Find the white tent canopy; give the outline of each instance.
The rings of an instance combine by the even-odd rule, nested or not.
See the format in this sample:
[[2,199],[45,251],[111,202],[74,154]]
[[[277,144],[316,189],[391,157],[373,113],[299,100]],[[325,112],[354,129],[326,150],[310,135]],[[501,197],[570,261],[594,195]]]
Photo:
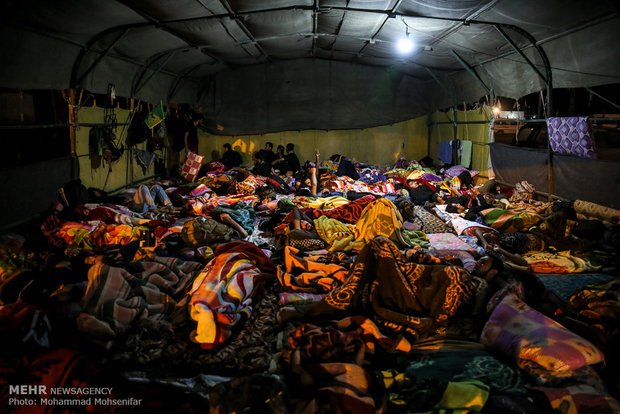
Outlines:
[[[517,98],[548,87],[583,87],[620,82],[619,13],[617,2],[601,0],[577,1],[541,0],[427,0],[326,0],[168,0],[11,0],[4,2],[1,49],[0,87],[31,89],[81,88],[101,94],[113,83],[118,95],[153,102],[189,103],[202,107],[207,117],[215,123],[226,126],[226,134],[257,133],[295,129],[361,128],[394,123],[441,108],[494,96]],[[394,46],[407,32],[415,47],[409,55],[400,54]]]

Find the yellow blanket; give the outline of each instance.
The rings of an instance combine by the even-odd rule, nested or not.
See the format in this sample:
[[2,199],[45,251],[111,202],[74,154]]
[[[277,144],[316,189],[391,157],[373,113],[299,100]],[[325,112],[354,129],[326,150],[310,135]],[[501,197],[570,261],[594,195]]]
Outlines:
[[314,220],[315,227],[318,234],[324,241],[330,245],[329,251],[339,251],[360,250],[364,244],[363,242],[357,242],[355,236],[355,226],[350,224],[343,223],[335,219],[324,216],[320,216],[319,218]]
[[[393,203],[384,198],[380,198],[368,205],[364,210],[360,218],[355,227],[355,240],[363,244],[369,243],[373,239],[378,236],[384,236],[398,242],[402,245],[407,246],[417,245],[416,241],[420,239],[427,239],[425,235],[421,232],[407,232],[403,227],[403,220],[401,214]],[[403,233],[407,233],[408,237],[403,238]]]
[[343,197],[339,196],[333,196],[324,198],[320,197],[315,198],[307,197],[303,197],[295,198],[294,202],[298,205],[302,207],[311,207],[317,209],[325,210],[329,210],[349,203],[349,200]]
[[381,198],[370,203],[363,211],[356,225],[345,224],[335,219],[322,216],[313,221],[318,234],[324,241],[330,245],[329,251],[339,251],[360,250],[377,236],[383,236],[399,242],[403,246],[425,245],[427,238],[423,232],[409,232],[404,230],[402,216],[394,204],[387,199]]

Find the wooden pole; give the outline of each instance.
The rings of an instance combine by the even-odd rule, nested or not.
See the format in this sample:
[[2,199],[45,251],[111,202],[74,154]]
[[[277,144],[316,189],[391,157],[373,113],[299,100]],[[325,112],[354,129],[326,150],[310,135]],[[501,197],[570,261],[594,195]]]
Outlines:
[[68,100],[67,98],[69,113],[69,122],[70,144],[70,148],[72,160],[72,168],[71,175],[73,179],[79,178],[78,167],[78,160],[76,150],[76,132],[77,114],[75,111],[74,102],[75,104],[75,89],[70,88],[68,92]]

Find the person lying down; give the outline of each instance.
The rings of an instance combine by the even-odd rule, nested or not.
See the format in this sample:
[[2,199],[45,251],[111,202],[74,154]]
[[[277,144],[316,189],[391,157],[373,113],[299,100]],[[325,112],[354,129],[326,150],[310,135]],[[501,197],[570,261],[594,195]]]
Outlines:
[[378,236],[364,247],[357,258],[343,284],[328,293],[324,299],[304,311],[291,308],[283,308],[278,316],[280,322],[302,317],[333,314],[343,312],[370,315],[379,326],[395,333],[421,338],[436,332],[458,313],[468,311],[476,313],[484,306],[490,281],[500,272],[503,266],[500,259],[490,256],[484,256],[476,262],[473,273],[467,272],[462,266],[448,265],[418,247],[401,252],[395,244],[386,237]]

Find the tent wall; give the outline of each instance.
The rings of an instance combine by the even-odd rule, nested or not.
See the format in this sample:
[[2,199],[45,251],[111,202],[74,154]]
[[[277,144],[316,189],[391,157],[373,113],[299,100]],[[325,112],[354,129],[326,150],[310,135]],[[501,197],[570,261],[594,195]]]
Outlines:
[[301,162],[313,159],[314,149],[318,148],[321,154],[321,159],[326,159],[336,153],[345,155],[354,159],[372,164],[391,165],[400,157],[405,157],[409,159],[420,159],[426,155],[427,141],[426,116],[391,125],[358,130],[344,130],[322,131],[317,130],[289,131],[260,135],[225,136],[212,135],[199,131],[199,152],[206,156],[205,162],[211,159],[213,151],[217,151],[220,158],[224,143],[230,143],[232,147],[242,155],[244,165],[248,166],[252,164],[252,154],[264,147],[265,142],[273,142],[274,148],[280,145],[285,145],[290,142],[295,144],[295,150]]
[[71,179],[71,157],[64,157],[30,165],[0,171],[0,179],[4,186],[0,200],[0,228],[6,228],[36,217],[49,208],[57,196],[57,189]]
[[[91,128],[82,126],[76,130],[76,153],[79,165],[79,176],[85,186],[111,191],[132,183],[143,180],[154,175],[154,165],[144,172],[135,160],[130,151],[126,148],[120,159],[112,164],[112,171],[106,182],[109,168],[107,163],[103,163],[96,169],[91,168],[91,162],[89,156],[89,135]],[[83,107],[78,112],[77,119],[79,123],[92,124],[99,124],[104,122],[104,109],[96,107]],[[128,123],[130,111],[121,109],[115,109],[118,123]],[[118,126],[115,133],[118,138],[123,136],[123,145],[126,135],[125,126]],[[141,143],[135,148],[146,150],[146,143]]]
[[[457,129],[456,139],[472,141],[472,161],[470,169],[479,171],[481,177],[489,177],[489,149],[488,145],[489,139],[489,124],[488,122],[491,117],[490,108],[485,106],[481,109],[466,111],[457,111],[456,115],[458,124]],[[453,124],[444,122],[452,122],[454,119],[454,112],[435,112],[430,116],[431,126],[431,136],[430,155],[438,164],[438,146],[439,142],[449,141],[455,138]],[[483,122],[481,123],[464,123],[466,122]]]
[[433,84],[405,74],[391,67],[385,68],[349,63],[316,59],[302,59],[290,61],[270,63],[224,70],[211,77],[206,91],[199,103],[203,107],[206,117],[224,128],[222,134],[238,136],[265,132],[293,130],[334,130],[372,127],[397,123],[429,112],[429,85]]
[[[205,162],[211,159],[213,151],[217,151],[220,158],[223,144],[228,143],[241,154],[245,165],[251,165],[252,153],[263,148],[266,141],[272,142],[275,147],[291,142],[295,144],[295,150],[301,161],[312,159],[314,148],[319,148],[323,160],[337,152],[370,164],[391,165],[400,157],[419,160],[427,155],[428,143],[428,125],[429,117],[424,116],[391,125],[365,129],[324,131],[313,130],[299,131],[290,131],[260,135],[225,136],[212,135],[200,130],[200,153],[206,156]],[[488,177],[489,137],[489,124],[485,122],[490,118],[490,110],[486,107],[479,110],[457,111],[458,122],[484,122],[482,123],[459,124],[456,138],[473,141],[472,160],[472,169],[479,171],[482,176]],[[437,162],[438,142],[454,139],[453,124],[434,124],[431,128],[430,156]],[[430,122],[444,122],[452,120],[453,113],[434,112],[430,118]]]
[[[567,155],[560,155],[554,154],[552,159],[553,171],[553,194],[570,200],[581,199],[618,209],[620,208],[620,201],[616,189],[620,187],[620,164],[616,162],[590,159]],[[494,143],[491,147],[491,158],[497,179],[504,182],[511,183],[526,180],[534,185],[537,190],[548,192],[547,167],[547,150],[512,147],[507,145]]]

